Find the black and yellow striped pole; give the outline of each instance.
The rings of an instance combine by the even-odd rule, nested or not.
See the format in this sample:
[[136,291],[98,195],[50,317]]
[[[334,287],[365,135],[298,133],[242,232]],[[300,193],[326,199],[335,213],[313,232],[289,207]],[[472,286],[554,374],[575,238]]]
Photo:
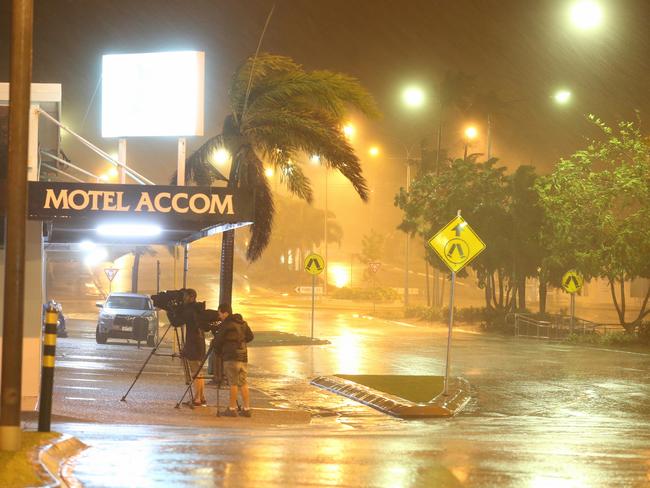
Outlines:
[[48,304],[45,315],[45,330],[43,346],[42,367],[40,395],[39,410],[39,418],[38,431],[43,432],[50,432],[53,389],[55,358],[55,354],[57,335],[57,331],[58,311],[53,304]]

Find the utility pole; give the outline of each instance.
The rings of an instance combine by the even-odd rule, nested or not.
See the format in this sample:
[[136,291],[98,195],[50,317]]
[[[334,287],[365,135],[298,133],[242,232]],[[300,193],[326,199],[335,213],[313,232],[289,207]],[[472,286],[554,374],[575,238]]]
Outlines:
[[[410,236],[408,232],[406,232],[405,251],[405,268],[404,291],[404,304],[405,310],[409,305],[409,258]],[[410,188],[410,161],[407,154],[406,169],[406,191],[409,192]]]
[[21,387],[22,369],[26,233],[29,121],[32,63],[33,0],[12,0],[12,15],[10,67],[9,142],[6,197],[5,271],[2,356],[2,370],[0,392],[0,450],[17,451],[21,446],[21,431],[20,420],[22,391]]

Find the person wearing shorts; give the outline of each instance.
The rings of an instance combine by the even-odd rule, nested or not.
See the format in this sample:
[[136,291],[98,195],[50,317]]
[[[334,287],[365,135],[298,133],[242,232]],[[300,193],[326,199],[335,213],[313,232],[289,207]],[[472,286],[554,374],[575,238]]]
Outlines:
[[215,347],[219,355],[223,357],[224,371],[230,386],[230,392],[229,407],[221,414],[225,416],[237,417],[237,401],[240,389],[243,405],[242,416],[251,418],[249,390],[247,379],[248,373],[247,365],[248,361],[247,350],[247,343],[253,340],[254,336],[250,328],[240,314],[233,314],[230,304],[220,304],[217,310],[221,324],[215,336]]

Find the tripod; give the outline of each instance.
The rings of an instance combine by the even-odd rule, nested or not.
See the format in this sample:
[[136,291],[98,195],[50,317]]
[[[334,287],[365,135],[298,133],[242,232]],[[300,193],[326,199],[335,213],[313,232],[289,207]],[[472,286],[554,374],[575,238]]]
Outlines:
[[[182,396],[175,406],[175,408],[179,408],[188,392],[189,391],[192,396],[192,386],[195,380],[198,378],[203,367],[210,356],[215,350],[215,341],[213,339],[199,367],[194,375],[193,375],[189,384]],[[220,389],[224,383],[223,368],[223,364],[220,365],[222,366],[218,368],[219,372],[217,382],[217,412],[215,416],[220,417]],[[193,397],[189,407],[194,408],[193,403]],[[221,356],[217,356],[218,360],[222,363],[222,359]],[[215,369],[217,366],[215,363]],[[238,410],[239,408],[239,402],[238,404]]]
[[[189,391],[193,403],[194,397],[191,387],[193,382],[187,361],[181,354],[171,353],[173,354],[168,354],[156,353],[159,347],[172,326],[171,324],[168,324],[167,328],[144,362],[132,383],[127,391],[120,400],[124,403],[128,395],[141,375],[149,361],[154,355],[174,358],[177,357],[181,359],[186,380],[189,384]],[[182,351],[184,342],[182,331],[177,330],[181,327],[173,327],[175,337],[174,339],[179,351]]]

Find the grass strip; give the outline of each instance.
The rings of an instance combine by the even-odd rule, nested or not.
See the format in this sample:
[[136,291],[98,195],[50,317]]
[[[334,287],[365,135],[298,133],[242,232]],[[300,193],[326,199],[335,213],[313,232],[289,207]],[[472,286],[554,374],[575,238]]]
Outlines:
[[382,392],[416,403],[427,403],[442,392],[444,388],[444,376],[422,376],[400,375],[336,375],[337,377],[351,381],[373,389]]
[[6,487],[18,488],[43,485],[43,481],[37,474],[41,468],[37,464],[37,451],[43,445],[59,437],[59,433],[29,432],[23,432],[21,450],[14,452],[4,451],[0,451],[0,486]]

